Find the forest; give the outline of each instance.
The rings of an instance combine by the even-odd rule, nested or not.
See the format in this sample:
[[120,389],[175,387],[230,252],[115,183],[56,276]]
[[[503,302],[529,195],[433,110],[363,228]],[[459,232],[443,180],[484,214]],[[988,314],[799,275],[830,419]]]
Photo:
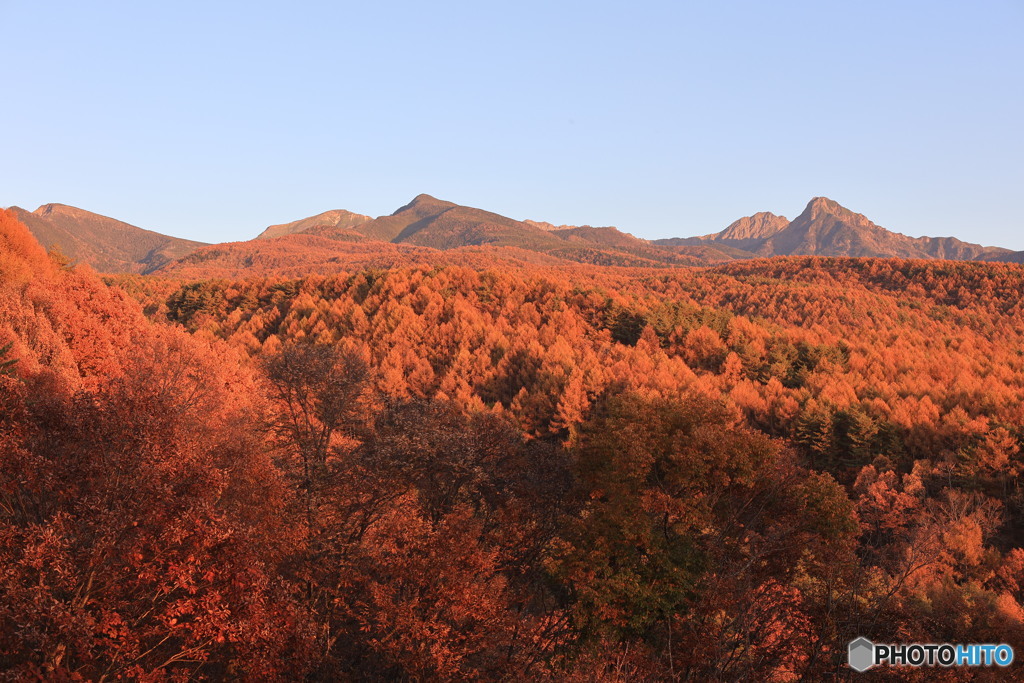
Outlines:
[[[1007,643],[1024,654],[1024,265],[838,257],[772,257],[705,267],[649,268],[492,261],[477,247],[471,263],[440,262],[232,279],[99,274],[46,251],[11,212],[0,212],[0,678],[10,680],[280,680],[797,681],[846,680],[846,644],[859,636],[899,643]],[[1021,676],[1012,670],[877,668],[876,680],[962,681]]]

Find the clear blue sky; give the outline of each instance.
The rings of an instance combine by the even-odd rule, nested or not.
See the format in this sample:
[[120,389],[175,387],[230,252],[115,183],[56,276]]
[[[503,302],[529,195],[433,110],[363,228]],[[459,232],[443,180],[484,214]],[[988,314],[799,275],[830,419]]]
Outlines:
[[71,204],[169,234],[209,241],[249,239],[264,227],[338,207],[378,216],[392,212],[420,192],[509,215],[559,223],[615,225],[648,239],[715,232],[739,216],[766,209],[793,218],[813,195],[827,195],[885,227],[912,235],[947,235],[1024,250],[1024,4],[1021,0],[744,2],[362,2],[358,3],[66,2],[0,0],[0,77],[2,81],[0,205]]

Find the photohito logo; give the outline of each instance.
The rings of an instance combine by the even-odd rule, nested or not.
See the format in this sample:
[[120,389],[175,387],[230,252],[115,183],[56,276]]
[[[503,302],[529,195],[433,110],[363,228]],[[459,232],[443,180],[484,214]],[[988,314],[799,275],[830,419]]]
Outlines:
[[860,637],[848,644],[848,662],[850,667],[858,672],[864,672],[876,665],[886,663],[890,665],[925,666],[996,666],[1005,667],[1011,665],[1014,659],[1014,652],[1011,646],[1004,644],[905,644],[875,644],[866,638]]

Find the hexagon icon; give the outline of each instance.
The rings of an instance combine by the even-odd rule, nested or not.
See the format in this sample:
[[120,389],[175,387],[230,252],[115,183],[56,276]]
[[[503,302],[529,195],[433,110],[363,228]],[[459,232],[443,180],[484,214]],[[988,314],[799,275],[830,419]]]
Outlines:
[[873,666],[874,662],[874,646],[872,642],[862,636],[850,642],[848,646],[848,661],[851,668],[858,672],[864,672]]

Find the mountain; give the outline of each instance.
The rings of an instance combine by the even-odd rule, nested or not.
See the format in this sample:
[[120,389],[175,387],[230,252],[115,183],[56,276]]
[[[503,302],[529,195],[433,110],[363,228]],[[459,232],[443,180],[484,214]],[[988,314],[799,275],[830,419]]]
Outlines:
[[546,231],[528,224],[493,213],[440,200],[425,194],[421,194],[389,216],[385,216],[356,227],[356,231],[372,239],[442,249],[483,245],[520,247],[538,251],[558,247],[559,240]]
[[652,242],[660,247],[668,249],[691,248],[702,244],[714,250],[704,255],[705,259],[715,262],[737,259],[753,258],[757,256],[751,249],[756,249],[766,239],[785,229],[790,224],[786,218],[769,212],[761,212],[736,220],[721,232],[700,237],[659,239]]
[[663,267],[667,265],[704,265],[731,259],[715,250],[710,250],[692,247],[666,248],[611,227],[560,226],[534,221],[520,221],[479,209],[463,206],[422,194],[393,214],[353,228],[370,238],[447,250],[470,246],[494,246],[513,247],[550,255],[569,261],[601,265],[641,267]]
[[794,255],[810,255],[972,260],[1002,260],[1014,254],[1010,250],[969,243],[950,237],[939,238],[927,237],[914,238],[882,228],[861,214],[856,213],[825,197],[816,197],[811,200],[803,212],[791,222],[786,223],[784,217],[761,213],[736,221],[720,233],[692,239],[702,243],[727,246],[761,256]]
[[611,227],[561,226],[515,219],[421,194],[391,214],[370,220],[348,212],[332,212],[269,228],[255,241],[205,247],[162,271],[191,277],[236,276],[266,272],[294,274],[299,266],[311,272],[330,273],[358,264],[415,263],[457,264],[483,262],[490,258],[497,262],[531,262],[551,265],[581,263],[606,266],[661,267],[672,265],[705,265],[733,260],[718,247],[699,244],[661,246]]
[[1003,262],[1024,264],[1024,251],[1018,251],[1000,255],[992,259],[993,260]]
[[735,221],[724,230],[714,235],[707,236],[708,241],[726,243],[730,246],[744,250],[757,245],[762,241],[770,238],[784,230],[791,223],[784,217],[768,212],[760,212],[750,216],[741,218]]
[[1022,263],[1024,253],[969,243],[953,238],[911,237],[890,231],[828,198],[815,197],[794,221],[766,211],[736,220],[720,232],[700,237],[645,240],[613,227],[559,226],[537,221],[522,221],[422,194],[391,214],[376,218],[338,209],[266,228],[257,238],[246,242],[211,245],[166,236],[77,208],[49,203],[30,213],[14,206],[12,210],[44,246],[55,244],[71,259],[88,263],[102,272],[159,273],[189,277],[239,277],[272,274],[332,273],[355,267],[387,267],[400,264],[428,264],[529,263],[551,265],[587,264],[605,266],[660,268],[678,266],[706,266],[759,257],[805,255],[1006,261]]
[[334,231],[347,232],[352,228],[370,221],[371,217],[344,210],[331,210],[313,216],[288,223],[268,226],[256,239],[270,239],[286,235],[304,232],[321,233]]
[[928,258],[929,256],[912,238],[889,231],[874,224],[862,214],[856,213],[827,198],[817,197],[810,201],[804,211],[782,230],[766,238],[753,250],[760,255],[798,255],[859,256],[892,256],[906,258]]
[[100,272],[121,272],[150,273],[206,244],[173,237],[137,227],[105,216],[62,204],[45,204],[33,212],[16,207],[9,208],[44,247],[56,246],[63,254],[74,262],[85,262]]

